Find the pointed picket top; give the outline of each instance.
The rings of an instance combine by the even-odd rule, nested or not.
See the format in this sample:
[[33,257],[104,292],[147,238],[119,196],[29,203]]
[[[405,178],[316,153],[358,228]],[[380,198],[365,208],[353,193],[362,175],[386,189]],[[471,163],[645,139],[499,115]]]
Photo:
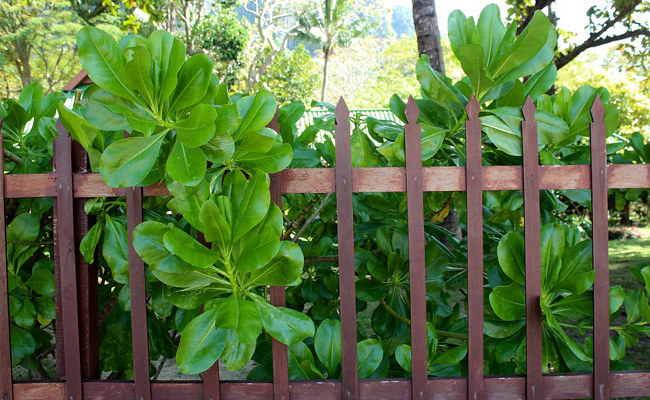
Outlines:
[[479,110],[480,112],[480,106],[475,96],[472,94],[467,104],[466,109],[467,114],[470,121],[474,121],[478,120]]
[[530,95],[528,95],[522,109],[524,120],[529,121],[533,121],[535,117],[536,108],[534,103]]
[[342,96],[341,96],[339,101],[335,109],[335,113],[336,123],[342,125],[347,123],[349,118],[350,113],[348,108]]
[[591,108],[591,114],[594,122],[600,122],[604,120],[604,114],[605,112],[604,107],[599,95],[596,95],[593,104]]
[[415,101],[412,96],[409,96],[405,110],[405,115],[407,120],[409,124],[417,124],[417,121],[420,111]]

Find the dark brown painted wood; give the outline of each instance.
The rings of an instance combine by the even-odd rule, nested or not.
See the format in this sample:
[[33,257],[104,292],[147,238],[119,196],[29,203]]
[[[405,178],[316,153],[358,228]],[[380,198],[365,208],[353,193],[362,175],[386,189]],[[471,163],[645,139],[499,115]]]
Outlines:
[[[3,400],[13,400],[12,377],[12,368],[10,334],[10,325],[8,298],[8,282],[7,255],[6,241],[4,181],[0,183],[0,286],[0,389],[0,394]],[[4,138],[2,132],[2,120],[0,117],[0,154],[4,154]],[[0,159],[0,170],[4,174],[4,155]]]
[[[545,374],[542,379],[545,390],[545,399],[579,399],[592,397],[593,375],[589,373],[571,373],[569,374]],[[409,399],[411,394],[411,379],[392,378],[390,379],[369,379],[361,381],[359,386],[361,399],[380,400]],[[650,396],[650,371],[645,371],[611,372],[612,397],[627,397]],[[491,400],[518,400],[526,397],[526,380],[524,376],[486,376],[484,381],[485,398]],[[341,400],[342,380],[328,380],[326,381],[291,381],[290,392],[292,399],[309,400]],[[122,381],[88,381],[83,383],[84,397],[88,400],[132,400],[134,395],[133,383]],[[260,382],[222,381],[222,400],[267,400],[272,397],[273,387],[272,382]],[[157,381],[152,383],[153,397],[157,400],[202,400],[202,383],[195,381],[177,381],[169,382]],[[16,382],[14,386],[15,400],[42,400],[63,399],[64,385],[60,382]],[[467,397],[467,378],[463,377],[429,378],[429,400],[461,399]]]
[[594,399],[599,400],[610,399],[609,366],[609,272],[608,251],[608,220],[607,197],[607,179],[606,128],[604,120],[604,108],[598,95],[590,111],[594,122],[590,124],[591,136],[590,142],[591,152],[591,164],[593,232],[593,267],[596,274],[594,284]]
[[541,294],[541,281],[540,238],[539,167],[537,124],[534,120],[535,112],[535,107],[529,95],[523,107],[524,120],[522,124],[524,211],[526,283],[526,325],[527,337],[526,348],[527,374],[526,391],[528,400],[535,400],[543,398],[544,388],[542,384],[542,326],[540,302]]
[[478,117],[480,106],[476,98],[472,95],[466,107],[468,118],[466,122],[466,161],[467,203],[467,218],[468,274],[468,383],[468,399],[479,400],[484,399],[484,356],[483,333],[483,291],[483,218],[482,213],[483,179],[482,172],[481,123]]
[[421,146],[421,128],[417,121],[419,111],[413,97],[409,97],[405,112],[408,122],[405,129],[406,175],[408,222],[409,259],[410,279],[412,362],[412,399],[417,400],[428,399],[427,331],[426,322],[426,278],[424,224],[423,195],[422,155]]
[[[90,264],[86,263],[80,251],[76,251],[77,283],[79,313],[80,319],[80,344],[82,379],[98,379],[100,375],[99,362],[98,285],[98,277],[97,262]],[[74,215],[75,249],[79,249],[82,240],[96,219],[86,214],[84,207],[87,199],[75,198],[73,203]],[[76,141],[72,141],[72,165],[73,173],[87,173],[89,169],[89,162],[86,150]]]
[[133,247],[133,230],[143,221],[142,212],[142,187],[132,187],[127,189],[126,196],[127,214],[128,248],[131,306],[132,332],[134,366],[135,400],[151,400],[151,394],[149,368],[148,331],[147,318],[146,291],[146,280],[144,263]]
[[[286,345],[272,338],[273,376],[273,398],[276,400],[290,400],[288,366],[288,351]],[[272,174],[270,177],[270,189],[271,201],[275,204],[282,210],[282,174]],[[281,286],[270,286],[270,300],[272,305],[277,306],[284,307],[286,303],[285,287]],[[279,113],[277,109],[273,119],[267,126],[279,134],[280,128],[277,120]]]
[[344,400],[359,399],[359,383],[357,369],[357,337],[355,279],[354,239],[353,216],[353,183],[351,159],[351,144],[349,118],[349,111],[342,97],[335,108],[336,125],[335,129],[336,183],[337,213],[338,249],[339,259],[339,279],[342,349],[342,395]]
[[[58,229],[54,230],[57,236],[59,269],[60,273],[60,297],[62,309],[62,320],[59,320],[57,325],[63,323],[64,329],[63,333],[65,362],[65,392],[67,400],[82,400],[79,323],[75,250],[73,195],[73,180],[72,167],[71,140],[68,133],[59,120],[56,125],[59,138],[55,139],[56,147],[54,156],[56,160],[57,192],[57,199]],[[66,218],[59,218],[62,214]]]

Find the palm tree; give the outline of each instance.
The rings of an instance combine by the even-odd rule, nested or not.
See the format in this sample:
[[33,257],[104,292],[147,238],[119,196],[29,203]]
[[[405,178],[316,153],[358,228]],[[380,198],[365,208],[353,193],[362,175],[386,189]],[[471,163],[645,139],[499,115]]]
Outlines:
[[349,45],[352,39],[363,35],[373,23],[361,18],[353,9],[350,0],[320,0],[316,5],[309,8],[298,19],[299,26],[296,30],[296,39],[320,46],[324,56],[323,77],[321,95],[321,101],[325,100],[328,76],[328,63],[336,47],[345,47]]
[[439,72],[444,73],[444,62],[441,44],[441,40],[435,4],[435,0],[412,0],[413,10],[413,16],[419,52],[420,55],[425,54],[429,55],[431,67]]

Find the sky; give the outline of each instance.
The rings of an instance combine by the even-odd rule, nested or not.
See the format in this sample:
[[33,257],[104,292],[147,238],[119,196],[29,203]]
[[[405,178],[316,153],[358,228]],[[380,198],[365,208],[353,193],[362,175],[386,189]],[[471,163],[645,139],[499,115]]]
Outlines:
[[[587,10],[592,6],[596,5],[601,7],[606,4],[606,0],[557,0],[553,7],[559,20],[557,25],[567,31],[575,32],[578,36],[575,39],[576,42],[582,42],[587,38],[589,31],[585,28],[588,24],[589,20],[586,14]],[[494,3],[498,5],[501,11],[501,17],[505,20],[507,13],[507,7],[504,0],[436,0],[436,9],[439,21],[441,33],[446,37],[447,27],[447,18],[450,13],[456,9],[460,9],[466,16],[474,16],[476,20],[480,14],[481,10],[490,3]],[[400,5],[411,8],[412,4],[411,0],[385,0],[388,5]]]

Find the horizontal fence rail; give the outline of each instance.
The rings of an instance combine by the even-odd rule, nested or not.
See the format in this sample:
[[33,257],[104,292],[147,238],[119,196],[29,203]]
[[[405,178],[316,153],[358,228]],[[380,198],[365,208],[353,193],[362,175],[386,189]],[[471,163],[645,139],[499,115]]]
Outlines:
[[[133,249],[132,231],[142,220],[142,196],[169,196],[164,184],[135,188],[118,189],[107,187],[97,173],[74,173],[71,164],[71,140],[60,123],[55,152],[56,170],[51,174],[5,175],[0,185],[0,198],[7,198],[54,197],[58,203],[55,212],[55,244],[61,284],[56,291],[62,305],[65,374],[60,382],[12,382],[7,303],[6,237],[3,230],[0,236],[0,377],[0,400],[161,399],[206,400],[227,399],[320,399],[327,400],[370,399],[566,399],[650,396],[650,371],[609,372],[609,287],[607,252],[607,189],[650,188],[650,164],[606,165],[604,110],[598,97],[592,109],[591,140],[591,165],[539,166],[534,104],[529,98],[523,108],[524,120],[522,126],[523,166],[482,166],[480,106],[474,97],[468,103],[466,129],[467,167],[423,167],[421,160],[421,129],[417,122],[419,110],[411,97],[406,108],[405,145],[406,167],[352,168],[349,112],[342,98],[336,108],[336,168],[290,169],[271,175],[271,199],[282,208],[282,194],[317,193],[336,193],[341,304],[342,380],[310,381],[288,381],[287,346],[276,341],[272,344],[274,382],[235,382],[219,380],[218,363],[205,373],[203,382],[180,381],[170,382],[150,381],[149,372],[144,263]],[[359,379],[357,372],[357,340],[353,208],[353,192],[405,192],[407,196],[411,288],[412,379]],[[542,340],[540,299],[540,189],[591,189],[594,218],[593,257],[596,274],[594,288],[594,373],[542,374]],[[75,261],[76,254],[73,208],[84,204],[74,199],[126,196],[132,307],[135,382],[85,380],[80,362],[80,322],[89,317],[78,313],[79,297]],[[467,191],[468,203],[468,377],[428,378],[427,361],[426,300],[423,217],[423,193],[436,191]],[[485,376],[483,354],[483,255],[482,192],[492,190],[523,190],[526,252],[526,296],[527,376]],[[285,305],[284,287],[271,287],[271,303]],[[278,130],[276,118],[268,127]]]

